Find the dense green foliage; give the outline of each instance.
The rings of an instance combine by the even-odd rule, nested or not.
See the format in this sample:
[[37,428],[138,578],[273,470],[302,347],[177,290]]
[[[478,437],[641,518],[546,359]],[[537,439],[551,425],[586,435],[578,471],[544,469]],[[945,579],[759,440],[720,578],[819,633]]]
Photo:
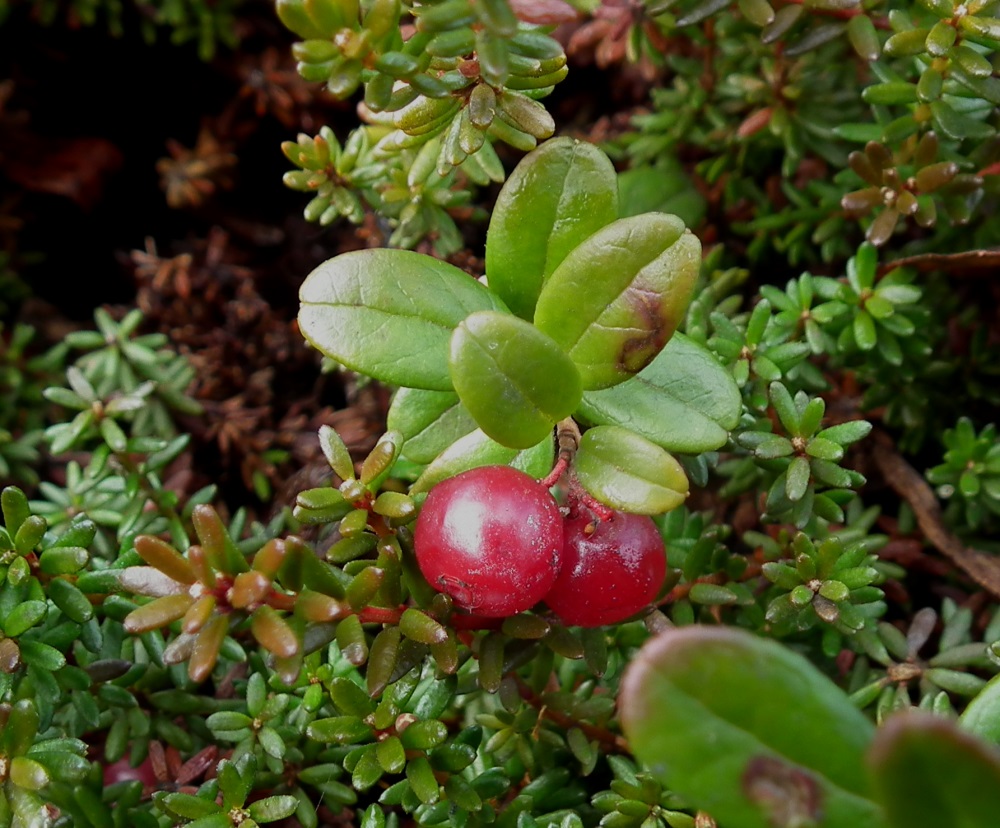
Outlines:
[[[323,226],[377,218],[389,246],[343,252],[302,277],[298,329],[331,369],[393,387],[385,435],[362,457],[330,426],[319,429],[327,483],[301,485],[292,503],[273,499],[267,523],[252,504],[227,504],[215,484],[188,491],[171,474],[190,453],[199,404],[187,396],[194,369],[163,334],[144,333],[142,312],[95,312],[94,324],[46,350],[26,325],[0,331],[0,664],[0,826],[222,827],[284,821],[285,825],[607,826],[611,828],[904,828],[986,824],[1000,779],[1000,565],[1000,450],[996,434],[998,339],[994,289],[979,277],[996,263],[1000,82],[1000,4],[994,1],[603,2],[277,0],[302,79],[358,105],[358,123],[341,141],[329,125],[284,143],[288,187],[311,194],[304,217]],[[543,605],[504,618],[470,614],[424,579],[413,554],[413,526],[433,486],[470,468],[509,464],[550,486],[560,502],[651,516],[666,545],[667,576],[655,600],[624,624],[569,628]],[[643,78],[643,105],[594,143],[566,134],[542,101],[590,57],[614,80]],[[489,215],[481,280],[445,259],[467,247],[473,223]],[[225,43],[234,43],[227,4],[187,10]],[[152,17],[186,38],[193,23],[166,7]],[[97,6],[72,4],[85,23]]]

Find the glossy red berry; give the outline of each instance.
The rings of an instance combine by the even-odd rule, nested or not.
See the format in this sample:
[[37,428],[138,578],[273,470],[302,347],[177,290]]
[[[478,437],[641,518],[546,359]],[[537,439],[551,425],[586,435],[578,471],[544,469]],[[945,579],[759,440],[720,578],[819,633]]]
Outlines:
[[435,486],[424,503],[415,528],[415,554],[422,573],[433,587],[451,596],[457,606],[483,616],[506,617],[530,608],[545,596],[556,578],[563,541],[561,516],[557,504],[548,490],[528,475],[507,466],[487,466],[466,471]]
[[665,578],[666,560],[664,543],[654,522],[646,516],[615,512],[610,519],[599,521],[583,509],[579,514],[568,517],[564,523],[564,543],[561,571],[544,602],[567,625],[593,627],[620,622],[639,612],[655,598]]

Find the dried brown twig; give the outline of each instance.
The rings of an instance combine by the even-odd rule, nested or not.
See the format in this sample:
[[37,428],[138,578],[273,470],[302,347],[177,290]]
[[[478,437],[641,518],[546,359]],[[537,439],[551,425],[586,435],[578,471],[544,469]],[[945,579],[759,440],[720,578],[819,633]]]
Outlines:
[[1000,598],[1000,559],[968,547],[945,527],[938,501],[931,487],[917,471],[898,453],[889,434],[877,430],[873,435],[873,458],[886,481],[895,492],[911,506],[920,529],[929,542],[952,562],[981,586]]

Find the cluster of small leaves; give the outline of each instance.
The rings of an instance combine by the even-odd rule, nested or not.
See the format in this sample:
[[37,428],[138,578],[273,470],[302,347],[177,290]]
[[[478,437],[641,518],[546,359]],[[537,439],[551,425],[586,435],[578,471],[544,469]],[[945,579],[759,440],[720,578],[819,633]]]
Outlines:
[[[727,491],[738,492],[755,483],[766,489],[765,520],[789,521],[802,528],[816,515],[830,521],[843,520],[842,506],[851,496],[851,490],[865,483],[863,475],[840,465],[847,446],[867,436],[871,429],[870,422],[856,420],[821,428],[826,405],[821,397],[810,398],[803,390],[792,396],[784,384],[774,381],[769,388],[770,409],[775,414],[784,433],[771,432],[771,419],[763,418],[754,420],[749,427],[737,434],[735,443],[748,451],[754,462],[752,467],[739,462],[724,471],[733,474]],[[760,471],[765,474],[759,482],[755,479]]]
[[592,798],[592,803],[603,815],[599,824],[605,828],[694,828],[697,824],[694,818],[686,809],[679,797],[667,790],[648,773],[638,770],[634,762],[620,756],[611,756],[607,761],[614,775],[608,790],[597,794]]
[[183,394],[195,375],[187,360],[165,347],[167,340],[164,334],[136,334],[144,315],[136,308],[118,322],[102,309],[95,311],[96,330],[86,330],[70,333],[63,342],[71,348],[85,351],[66,372],[69,388],[51,387],[44,391],[46,399],[78,412],[71,420],[51,426],[46,433],[51,452],[57,454],[91,445],[97,437],[118,454],[150,449],[129,443],[122,421],[131,422],[131,430],[144,438],[166,438],[176,435],[173,413],[198,414],[201,406]]
[[850,167],[869,186],[844,195],[841,202],[844,209],[854,217],[876,213],[865,235],[876,247],[885,244],[896,230],[899,219],[911,217],[920,227],[931,227],[936,223],[939,200],[952,221],[966,222],[974,206],[981,197],[982,179],[972,174],[959,174],[959,165],[953,161],[937,161],[938,141],[934,132],[927,132],[920,136],[908,136],[895,158],[883,144],[871,140],[862,151],[852,152],[848,160]]
[[[740,16],[759,31],[759,39],[765,45],[781,41],[787,44],[786,51],[791,57],[813,52],[828,42],[839,39],[848,40],[857,55],[868,60],[873,60],[879,56],[879,41],[874,20],[868,13],[872,10],[857,0],[811,0],[807,2],[782,5],[766,0],[738,0],[735,4],[727,0],[698,0],[676,11],[676,27],[689,26],[711,19],[724,20],[727,15],[720,14],[725,10],[738,11]],[[655,3],[657,10],[674,10],[679,0]]]
[[813,55],[797,59],[760,42],[752,28],[737,16],[718,20],[717,47],[704,56],[711,61],[711,73],[704,74],[703,57],[669,53],[665,61],[672,72],[671,82],[651,91],[654,111],[633,118],[636,134],[621,138],[635,163],[647,163],[668,151],[693,145],[712,153],[710,160],[702,162],[697,169],[710,183],[718,180],[723,173],[741,169],[746,176],[759,164],[773,162],[773,150],[783,150],[782,171],[790,178],[804,157],[817,157],[838,166],[846,161],[846,148],[834,129],[846,118],[860,117],[863,108],[847,81],[851,66],[841,42],[830,43]]
[[946,449],[942,463],[928,470],[927,479],[936,486],[939,496],[948,502],[947,513],[953,524],[965,531],[978,532],[992,525],[1000,514],[1000,446],[995,425],[987,425],[978,434],[971,420],[963,416],[953,428],[946,430],[941,438]]
[[[885,55],[890,58],[904,58],[890,66],[888,60],[872,65],[881,83],[867,87],[863,95],[868,102],[885,107],[905,107],[909,112],[886,126],[886,132],[896,134],[926,129],[929,125],[953,141],[990,139],[996,133],[988,118],[1000,100],[1000,83],[994,78],[991,57],[1000,45],[1000,29],[996,25],[995,2],[976,0],[970,3],[954,3],[950,0],[927,0],[889,14],[888,19],[894,33],[884,44]],[[896,66],[906,66],[906,73],[898,70]]]
[[472,186],[503,180],[503,168],[492,149],[472,155],[457,167],[449,167],[442,175],[435,165],[441,148],[441,137],[433,138],[418,149],[406,149],[388,154],[375,152],[374,137],[387,131],[380,126],[364,126],[353,131],[342,149],[333,132],[325,126],[315,138],[300,134],[297,142],[284,142],[283,151],[300,169],[285,174],[284,181],[290,188],[315,194],[304,210],[305,219],[327,225],[342,217],[356,224],[364,220],[366,205],[389,222],[393,229],[388,241],[392,247],[412,248],[427,237],[438,255],[448,256],[462,248],[463,238],[452,216],[460,213],[466,218],[473,218],[474,210],[466,209],[472,200]]
[[244,754],[238,761],[224,760],[219,763],[217,779],[202,788],[197,795],[180,792],[165,794],[157,800],[162,808],[173,816],[185,821],[179,824],[196,825],[200,828],[231,828],[236,825],[245,828],[257,828],[258,824],[274,822],[290,816],[296,811],[298,800],[292,795],[278,795],[261,798],[247,804],[247,800],[257,783],[256,762],[252,754]]
[[[915,706],[948,716],[954,716],[958,705],[980,693],[990,677],[1000,671],[1000,615],[994,613],[977,641],[974,631],[974,616],[971,610],[945,598],[940,613],[929,606],[917,611],[904,630],[883,620],[877,624],[877,638],[866,642],[866,652],[854,664],[847,687],[853,702],[860,707],[872,706],[877,720],[881,721],[891,714]],[[932,648],[931,656],[922,652]]]
[[[504,170],[491,142],[499,140],[526,151],[554,132],[554,121],[537,99],[548,94],[568,72],[562,47],[535,24],[554,21],[543,12],[529,23],[518,18],[506,0],[473,3],[463,0],[419,4],[380,2],[363,6],[354,0],[324,0],[308,4],[298,0],[282,0],[277,7],[282,22],[303,40],[292,46],[300,74],[307,80],[325,82],[328,90],[343,99],[364,85],[364,124],[350,133],[343,149],[326,126],[316,137],[300,136],[298,143],[286,142],[283,151],[301,169],[285,175],[285,183],[294,189],[316,193],[304,212],[307,219],[327,225],[340,216],[360,222],[364,201],[395,227],[389,244],[409,248],[428,236],[441,256],[455,252],[462,244],[451,214],[472,199],[468,187],[503,180]],[[414,27],[404,40],[400,24],[402,15],[412,15]]]
[[873,628],[876,620],[886,611],[882,590],[877,586],[885,577],[877,567],[877,549],[887,541],[885,537],[869,536],[849,541],[835,533],[817,542],[800,531],[783,549],[781,544],[758,533],[747,534],[743,540],[759,542],[764,553],[763,575],[776,586],[767,605],[766,618],[773,634],[781,636],[812,629],[820,624],[829,625],[829,631],[824,631],[823,649],[832,658],[841,648],[841,640]]
[[[1000,91],[990,67],[999,42],[991,4],[925,3],[885,12],[853,3],[803,3],[774,8],[768,2],[740,2],[740,15],[715,14],[730,4],[704,1],[681,13],[676,21],[693,49],[666,49],[667,81],[651,90],[652,111],[633,117],[634,131],[616,140],[640,170],[664,155],[696,148],[703,157],[695,169],[708,184],[721,186],[723,207],[737,232],[751,236],[754,259],[774,248],[793,262],[836,261],[849,253],[851,218],[865,217],[868,239],[882,245],[911,216],[920,228],[937,228],[936,239],[947,227],[966,224],[983,212],[984,176],[994,174],[997,159],[993,122]],[[871,72],[871,80],[860,95],[857,90],[857,74]],[[768,188],[760,184],[777,165],[782,176]],[[669,6],[657,3],[657,14]],[[967,233],[959,245],[970,245]]]
[[35,331],[27,325],[18,325],[6,333],[0,325],[0,479],[33,485],[39,481],[34,467],[39,459],[38,447],[43,440],[47,406],[43,396],[44,389],[59,378],[63,371],[67,347],[62,343],[40,354],[32,354],[31,345],[35,338]]
[[[936,334],[922,289],[914,283],[915,273],[899,267],[880,275],[876,247],[866,242],[846,264],[846,277],[837,279],[805,273],[787,283],[783,291],[778,285],[761,285],[759,298],[750,314],[737,314],[731,296],[719,301],[713,310],[711,301],[697,308],[698,316],[689,316],[687,329],[696,331],[731,369],[742,389],[748,412],[758,417],[768,410],[771,383],[780,381],[793,391],[812,393],[828,390],[829,380],[813,361],[823,357],[831,368],[855,370],[867,387],[864,400],[866,407],[887,406],[886,420],[893,423],[905,414],[914,396],[896,392],[908,385],[919,387],[918,377],[924,376]],[[765,420],[756,425],[748,421],[746,429],[771,431]]]
[[[178,496],[163,480],[164,470],[188,447],[190,436],[177,433],[174,415],[199,413],[201,407],[184,393],[194,374],[187,360],[165,347],[165,337],[157,334],[135,335],[143,315],[136,309],[117,322],[103,309],[94,314],[98,329],[75,331],[66,337],[62,346],[88,350],[64,371],[68,386],[48,386],[42,393],[46,400],[76,413],[73,419],[57,421],[44,430],[50,453],[85,452],[80,459],[67,462],[63,485],[41,480],[32,508],[55,531],[66,531],[80,513],[89,514],[99,529],[92,550],[103,559],[113,560],[141,532],[169,531],[176,537],[186,537]],[[215,487],[209,486],[190,498],[186,506],[187,512],[211,497]]]

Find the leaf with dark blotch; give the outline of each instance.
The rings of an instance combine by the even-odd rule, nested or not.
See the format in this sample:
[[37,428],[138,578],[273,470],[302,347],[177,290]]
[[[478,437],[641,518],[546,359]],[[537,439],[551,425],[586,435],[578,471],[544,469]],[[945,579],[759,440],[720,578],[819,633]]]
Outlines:
[[795,825],[819,828],[885,828],[879,806],[871,798],[863,761],[874,727],[838,687],[800,655],[782,645],[736,629],[692,626],[668,631],[647,643],[624,675],[619,701],[623,729],[637,758],[664,784],[694,806],[711,813],[720,824],[754,828]]
[[623,382],[646,367],[667,344],[687,310],[700,268],[701,244],[677,217],[656,212],[618,220],[603,228],[572,250],[552,274],[539,294],[534,324],[558,343],[578,367],[584,389],[601,389]]
[[884,803],[887,821],[891,828],[982,828],[995,824],[1000,810],[1000,754],[992,747],[959,730],[949,721],[921,710],[893,715],[876,736],[868,757],[875,789]]
[[373,249],[352,252],[332,258],[311,273],[300,288],[301,307],[298,318],[302,333],[316,348],[352,369],[393,385],[446,391],[452,389],[448,368],[448,344],[453,330],[467,315],[480,310],[506,310],[502,302],[467,274],[452,265],[412,251],[389,249]]

